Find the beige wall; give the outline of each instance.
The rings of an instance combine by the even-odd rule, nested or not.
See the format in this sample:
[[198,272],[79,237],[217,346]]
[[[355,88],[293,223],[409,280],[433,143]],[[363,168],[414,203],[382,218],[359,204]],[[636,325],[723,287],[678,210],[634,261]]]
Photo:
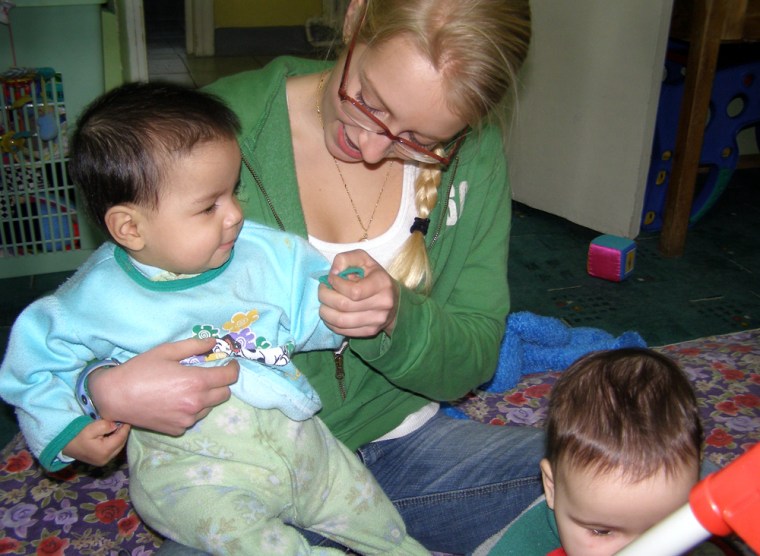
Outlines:
[[214,5],[215,28],[297,26],[304,25],[308,18],[322,15],[322,0],[215,0]]
[[668,34],[672,0],[574,0],[570,3],[551,0],[532,0],[534,31],[532,44],[522,76],[523,88],[520,97],[516,126],[511,132],[509,149],[514,197],[518,201],[598,231],[633,238],[639,232]]

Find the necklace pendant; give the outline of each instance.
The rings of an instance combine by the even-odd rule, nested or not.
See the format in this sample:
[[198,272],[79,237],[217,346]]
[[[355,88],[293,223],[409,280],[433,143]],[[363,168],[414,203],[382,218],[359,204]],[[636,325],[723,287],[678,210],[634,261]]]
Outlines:
[[369,233],[365,232],[362,237],[361,237],[359,241],[361,242],[365,242],[369,240],[368,234]]

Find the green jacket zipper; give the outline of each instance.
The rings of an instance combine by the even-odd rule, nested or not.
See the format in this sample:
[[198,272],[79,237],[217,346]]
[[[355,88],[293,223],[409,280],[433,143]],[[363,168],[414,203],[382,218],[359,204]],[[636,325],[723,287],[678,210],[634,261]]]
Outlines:
[[334,352],[335,372],[335,376],[337,381],[340,394],[342,399],[345,400],[346,398],[345,381],[344,383],[345,376],[343,355],[348,345],[348,340],[344,340],[339,349]]

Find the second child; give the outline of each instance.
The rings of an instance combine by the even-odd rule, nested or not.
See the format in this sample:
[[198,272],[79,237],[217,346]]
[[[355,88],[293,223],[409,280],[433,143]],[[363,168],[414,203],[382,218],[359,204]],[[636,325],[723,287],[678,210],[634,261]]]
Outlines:
[[550,393],[546,456],[540,463],[545,494],[504,531],[488,554],[493,556],[611,556],[687,502],[690,491],[699,480],[702,433],[695,394],[684,372],[669,358],[650,349],[627,348],[593,353],[579,359],[562,374]]

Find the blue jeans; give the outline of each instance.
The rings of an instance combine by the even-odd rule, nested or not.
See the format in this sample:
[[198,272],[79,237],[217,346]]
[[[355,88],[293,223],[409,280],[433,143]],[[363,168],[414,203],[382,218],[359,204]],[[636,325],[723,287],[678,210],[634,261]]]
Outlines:
[[[359,448],[358,454],[402,515],[410,534],[430,550],[460,554],[468,553],[515,518],[525,507],[542,493],[539,464],[544,452],[544,438],[542,429],[524,426],[493,426],[466,419],[452,419],[440,411],[419,430],[401,438],[372,443]],[[204,554],[167,541],[158,552],[159,556],[187,556]],[[306,537],[318,544],[314,535],[304,531]]]

